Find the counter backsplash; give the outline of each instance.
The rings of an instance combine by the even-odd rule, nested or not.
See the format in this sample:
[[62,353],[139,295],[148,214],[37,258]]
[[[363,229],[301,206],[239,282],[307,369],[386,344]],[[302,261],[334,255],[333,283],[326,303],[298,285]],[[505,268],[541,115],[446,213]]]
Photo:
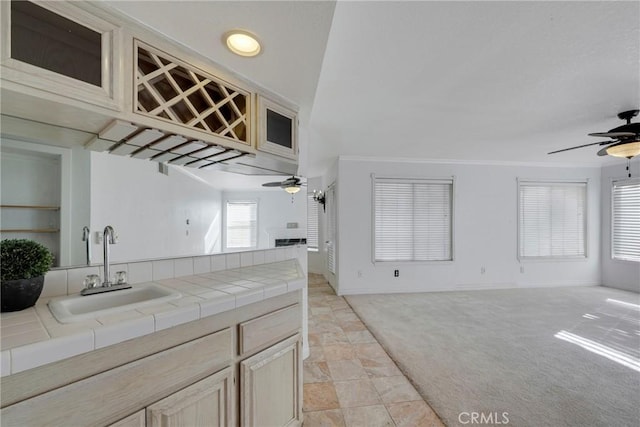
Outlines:
[[[192,275],[275,262],[297,258],[305,274],[307,273],[307,250],[306,245],[298,245],[279,248],[223,254],[160,259],[111,264],[111,272],[126,271],[129,284],[133,284]],[[102,264],[93,266],[69,268],[49,271],[46,275],[41,298],[48,298],[78,293],[82,290],[85,277],[90,274],[96,274],[102,276],[103,270]]]

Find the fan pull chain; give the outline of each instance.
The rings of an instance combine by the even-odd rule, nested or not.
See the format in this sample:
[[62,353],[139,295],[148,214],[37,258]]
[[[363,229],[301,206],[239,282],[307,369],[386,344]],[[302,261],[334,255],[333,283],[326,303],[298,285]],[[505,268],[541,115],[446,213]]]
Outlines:
[[627,158],[627,162],[626,169],[628,174],[628,178],[631,178],[630,163],[630,158]]

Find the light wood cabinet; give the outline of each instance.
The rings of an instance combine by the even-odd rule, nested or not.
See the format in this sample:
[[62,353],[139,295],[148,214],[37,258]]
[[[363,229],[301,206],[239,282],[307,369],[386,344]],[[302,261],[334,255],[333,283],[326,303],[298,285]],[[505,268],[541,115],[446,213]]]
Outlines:
[[186,54],[177,57],[138,40],[134,40],[135,92],[133,103],[133,113],[187,129],[200,131],[225,141],[251,146],[251,125],[250,121],[251,103],[251,93],[189,63]]
[[38,93],[43,97],[62,97],[117,111],[121,109],[119,61],[120,57],[121,29],[105,15],[99,17],[93,10],[89,12],[85,6],[74,2],[24,1],[2,1],[0,5],[2,24],[1,65],[3,85],[10,90]]
[[222,371],[210,376],[146,408],[147,418],[147,427],[161,427],[202,426],[213,427],[230,425],[231,409],[231,398],[232,368],[227,368]]
[[296,160],[298,155],[298,120],[296,112],[261,95],[257,97],[257,149],[261,151],[265,152],[289,159]]
[[[1,425],[84,425],[117,427],[222,426],[297,426],[302,422],[301,330],[301,291],[296,291],[205,318],[12,375],[0,378]],[[244,331],[244,352],[239,354],[241,326]]]
[[241,427],[276,427],[301,425],[302,421],[301,340],[299,333],[241,362],[241,389],[240,393]]

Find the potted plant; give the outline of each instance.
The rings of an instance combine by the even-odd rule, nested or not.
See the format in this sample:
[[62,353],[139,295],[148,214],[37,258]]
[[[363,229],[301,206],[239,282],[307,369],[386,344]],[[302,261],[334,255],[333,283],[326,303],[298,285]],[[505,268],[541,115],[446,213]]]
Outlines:
[[22,310],[34,305],[41,294],[44,282],[44,274],[50,269],[53,259],[53,255],[46,247],[39,243],[28,239],[8,239],[0,241],[0,271],[1,293],[1,311],[5,312]]

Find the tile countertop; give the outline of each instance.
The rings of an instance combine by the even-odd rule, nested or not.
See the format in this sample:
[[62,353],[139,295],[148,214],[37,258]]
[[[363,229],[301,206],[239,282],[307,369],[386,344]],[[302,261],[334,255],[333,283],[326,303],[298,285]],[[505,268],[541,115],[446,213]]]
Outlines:
[[18,312],[2,313],[0,342],[1,354],[1,376],[6,376],[148,334],[243,306],[305,287],[306,280],[296,259],[285,261],[149,282],[178,290],[183,296],[179,299],[142,308],[99,317],[90,320],[64,324],[58,322],[51,313],[47,305],[48,299],[41,298],[34,307]]

